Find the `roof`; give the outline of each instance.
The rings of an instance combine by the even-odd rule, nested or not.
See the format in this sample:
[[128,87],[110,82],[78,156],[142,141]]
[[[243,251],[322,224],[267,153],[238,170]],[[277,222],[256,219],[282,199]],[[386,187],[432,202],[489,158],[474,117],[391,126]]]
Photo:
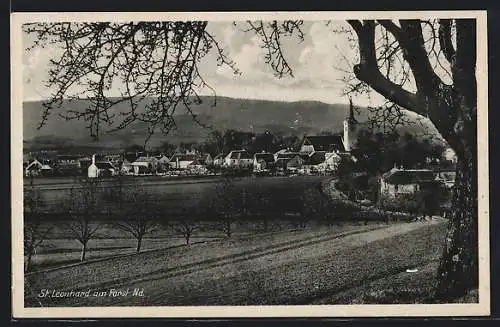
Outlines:
[[411,169],[413,170],[398,169],[394,168],[382,175],[382,177],[387,183],[394,184],[417,184],[423,182],[433,181],[435,178],[433,170],[423,169]]
[[229,153],[230,159],[253,159],[253,157],[245,150],[234,150]]
[[153,162],[157,159],[153,157],[140,157],[136,159],[135,162]]
[[271,153],[258,153],[254,155],[255,159],[255,160],[259,161],[262,160],[266,162],[267,163],[274,162],[274,155]]
[[307,165],[317,165],[323,163],[326,159],[326,151],[316,151],[312,153],[311,154],[307,159],[306,159],[304,164]]
[[57,158],[59,160],[77,160],[81,158],[83,156],[79,155],[57,155],[56,159]]
[[112,163],[106,162],[96,162],[95,165],[96,165],[98,169],[114,169],[114,167],[110,164]]
[[170,160],[172,162],[177,161],[177,159],[180,161],[194,161],[197,159],[197,155],[193,154],[185,154],[175,153]]
[[325,136],[305,136],[303,143],[305,145],[312,145],[315,151],[326,151],[330,152],[337,151],[345,151],[344,145],[342,141],[342,137],[339,135],[329,135]]
[[161,157],[157,158],[159,162],[170,162],[170,160],[167,156],[163,155]]
[[277,154],[277,159],[281,159],[283,158],[290,159],[298,155],[301,156],[302,156],[302,154],[298,152],[282,152]]
[[189,164],[190,165],[195,166],[200,165],[204,165],[203,159],[199,158],[196,158],[194,161]]
[[41,163],[36,159],[34,160],[25,167],[25,169],[29,170],[33,167],[35,166],[40,169],[43,165],[42,163]]

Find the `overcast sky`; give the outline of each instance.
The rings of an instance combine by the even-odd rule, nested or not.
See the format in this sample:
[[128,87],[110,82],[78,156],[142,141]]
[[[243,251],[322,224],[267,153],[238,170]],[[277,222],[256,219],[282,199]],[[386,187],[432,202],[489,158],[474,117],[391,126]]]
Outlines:
[[[221,43],[243,74],[235,75],[226,67],[217,67],[214,53],[206,57],[201,66],[205,78],[215,89],[218,96],[282,100],[286,101],[309,100],[315,100],[330,103],[345,103],[349,100],[341,94],[345,85],[341,80],[345,73],[339,68],[353,69],[343,58],[349,58],[351,63],[356,63],[357,53],[350,47],[346,35],[332,32],[332,28],[338,27],[344,24],[349,28],[345,22],[341,21],[326,26],[324,21],[304,22],[303,30],[305,34],[305,40],[301,43],[295,38],[284,43],[285,55],[293,70],[294,78],[287,77],[280,79],[274,77],[270,68],[263,60],[264,56],[258,38],[254,34],[241,32],[230,23],[217,22],[209,24],[208,28]],[[53,48],[44,48],[25,53],[23,60],[24,68],[23,72],[24,88],[23,97],[25,101],[47,98],[51,91],[44,87],[49,59],[56,56],[57,50]],[[373,94],[371,98],[361,97],[354,99],[357,105],[377,105],[382,103],[381,97]],[[23,42],[26,46],[31,45],[33,36],[25,34]]]

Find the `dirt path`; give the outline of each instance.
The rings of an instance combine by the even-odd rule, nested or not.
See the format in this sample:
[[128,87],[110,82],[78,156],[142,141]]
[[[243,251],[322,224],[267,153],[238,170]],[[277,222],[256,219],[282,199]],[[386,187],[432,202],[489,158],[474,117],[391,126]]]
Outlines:
[[[206,260],[197,260],[187,264],[159,269],[143,274],[130,275],[102,283],[102,279],[95,278],[85,285],[78,283],[78,289],[89,289],[109,292],[110,288],[128,290],[127,296],[108,296],[81,298],[58,298],[42,299],[43,305],[56,306],[169,305],[258,304],[295,304],[308,303],[328,292],[335,292],[360,283],[389,274],[398,272],[405,267],[424,261],[439,250],[434,247],[428,238],[442,237],[431,231],[444,227],[442,219],[427,222],[402,223],[367,231],[358,229],[335,235],[329,234],[322,234],[269,245],[225,256],[212,257],[206,252]],[[144,290],[144,296],[131,296],[135,288]],[[37,306],[36,299],[32,298],[26,302]],[[413,244],[401,244],[408,238]],[[408,256],[412,251],[416,254]]]

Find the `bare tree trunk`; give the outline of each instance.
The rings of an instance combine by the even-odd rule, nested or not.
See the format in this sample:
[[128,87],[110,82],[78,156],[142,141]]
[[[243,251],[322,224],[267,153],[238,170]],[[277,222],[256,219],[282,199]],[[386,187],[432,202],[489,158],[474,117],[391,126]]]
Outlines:
[[467,293],[467,291],[478,287],[478,253],[477,198],[476,157],[475,151],[471,151],[463,158],[459,158],[456,179],[452,197],[452,208],[449,218],[449,225],[442,257],[438,271],[438,281],[436,291],[436,298],[442,301],[450,301]]
[[190,236],[192,236],[188,233],[186,234],[185,235],[186,245],[189,245],[190,243]]
[[139,253],[141,248],[142,240],[142,236],[138,237],[137,240],[136,253]]
[[87,246],[87,242],[83,242],[82,245],[81,256],[80,261],[83,262],[85,261],[86,257]]
[[231,238],[232,232],[232,228],[231,223],[232,225],[231,221],[227,221],[226,224],[225,230],[227,238]]
[[32,266],[32,262],[33,250],[30,250],[28,253],[26,264],[26,271],[28,272],[30,271]]

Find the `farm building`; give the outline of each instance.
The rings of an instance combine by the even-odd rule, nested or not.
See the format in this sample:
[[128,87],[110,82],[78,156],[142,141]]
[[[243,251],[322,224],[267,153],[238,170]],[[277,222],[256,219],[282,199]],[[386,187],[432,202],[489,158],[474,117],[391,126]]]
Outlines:
[[394,198],[401,194],[413,195],[422,190],[435,184],[436,184],[436,177],[433,171],[428,169],[402,169],[394,167],[389,171],[383,174],[380,179],[380,195],[387,198]]
[[263,152],[261,153],[255,153],[254,158],[253,167],[255,171],[266,170],[273,169],[275,166],[275,162],[274,155],[271,153]]

